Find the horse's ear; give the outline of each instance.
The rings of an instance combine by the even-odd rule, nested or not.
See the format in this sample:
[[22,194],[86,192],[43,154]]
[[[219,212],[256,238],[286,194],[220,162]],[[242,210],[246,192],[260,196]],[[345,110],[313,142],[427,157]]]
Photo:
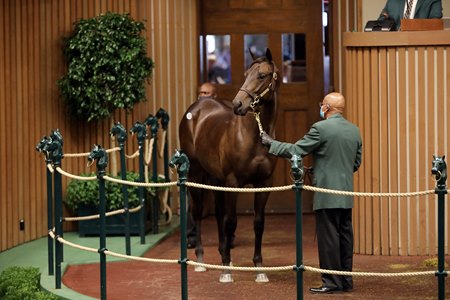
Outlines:
[[436,158],[436,157],[433,153],[432,157],[433,155],[433,160],[437,159]]
[[248,49],[251,56],[253,60],[256,60],[256,58],[251,50],[250,46]]
[[272,63],[272,56],[271,52],[269,48],[267,48],[266,51],[266,57],[270,63],[271,61]]
[[445,155],[443,155],[442,159],[445,160]]

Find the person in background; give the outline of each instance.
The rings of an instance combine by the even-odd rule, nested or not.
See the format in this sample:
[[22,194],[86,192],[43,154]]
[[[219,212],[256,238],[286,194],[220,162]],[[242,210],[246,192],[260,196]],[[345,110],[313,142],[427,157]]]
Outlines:
[[401,19],[405,18],[408,19],[431,19],[435,18],[439,19],[443,17],[442,8],[442,0],[387,0],[387,1],[378,19],[380,21],[382,21],[389,18],[394,20],[396,25],[397,30],[399,30],[401,23]]
[[209,98],[216,99],[217,97],[217,91],[215,85],[211,83],[207,82],[201,85],[198,90],[198,100],[202,98]]
[[[313,164],[315,185],[320,188],[347,191],[353,191],[353,173],[357,171],[361,163],[362,153],[362,140],[359,128],[344,118],[343,113],[345,105],[345,100],[342,94],[333,92],[325,96],[320,106],[320,115],[324,120],[314,123],[308,133],[294,144],[280,142],[273,139],[264,132],[261,137],[263,145],[269,147],[269,153],[281,157],[290,158],[294,153],[303,157],[309,154],[313,155]],[[352,219],[353,197],[349,196],[315,192],[313,206],[315,214],[320,269],[344,271],[352,271],[353,255],[353,234]],[[322,286],[315,288],[310,288],[311,293],[330,293],[346,291],[351,291],[353,287],[352,277],[326,274],[322,274]]]

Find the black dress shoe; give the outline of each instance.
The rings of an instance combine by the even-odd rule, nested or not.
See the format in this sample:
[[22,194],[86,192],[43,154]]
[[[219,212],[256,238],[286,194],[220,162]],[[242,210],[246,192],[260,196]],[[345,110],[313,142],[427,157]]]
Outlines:
[[343,291],[337,288],[335,288],[324,286],[320,286],[322,287],[315,288],[311,288],[308,290],[312,293],[323,294],[329,294],[337,292],[339,292]]

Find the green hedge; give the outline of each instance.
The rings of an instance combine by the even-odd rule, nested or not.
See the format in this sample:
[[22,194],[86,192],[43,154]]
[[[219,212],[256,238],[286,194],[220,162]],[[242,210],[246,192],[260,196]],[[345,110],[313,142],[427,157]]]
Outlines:
[[8,267],[0,275],[0,299],[5,300],[56,300],[60,298],[55,295],[40,290],[40,277],[41,275],[38,268],[32,267]]

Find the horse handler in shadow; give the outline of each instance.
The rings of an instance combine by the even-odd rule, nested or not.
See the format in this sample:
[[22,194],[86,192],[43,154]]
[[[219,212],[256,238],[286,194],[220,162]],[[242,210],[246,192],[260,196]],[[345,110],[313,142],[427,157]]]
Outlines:
[[[289,158],[294,154],[304,156],[312,154],[313,158],[314,180],[317,187],[336,190],[353,191],[353,173],[357,171],[361,163],[362,153],[362,140],[359,128],[347,120],[343,116],[345,105],[345,100],[342,94],[334,92],[325,96],[320,105],[320,115],[323,120],[316,122],[305,136],[293,144],[276,141],[264,132],[261,137],[263,144],[269,148],[269,153],[280,157]],[[353,197],[316,192],[314,196],[313,208],[316,218],[316,229],[318,245],[319,263],[321,269],[344,271],[352,271],[353,255],[353,236],[352,219]],[[322,286],[310,288],[310,292],[320,294],[351,291],[353,287],[352,276],[322,274]]]

